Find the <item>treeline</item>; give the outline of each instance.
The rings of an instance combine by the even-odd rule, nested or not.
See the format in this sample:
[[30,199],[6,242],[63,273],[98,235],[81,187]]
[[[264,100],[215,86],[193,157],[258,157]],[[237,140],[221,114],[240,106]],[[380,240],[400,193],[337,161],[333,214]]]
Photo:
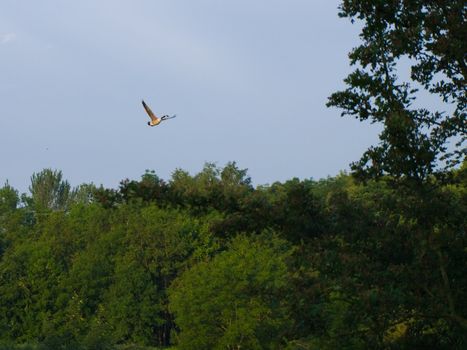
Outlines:
[[360,183],[345,174],[317,181],[297,179],[265,186],[253,186],[246,172],[231,162],[221,169],[209,163],[195,176],[178,169],[167,182],[148,170],[140,180],[123,180],[117,190],[85,184],[73,189],[58,171],[47,169],[31,177],[30,194],[21,195],[7,183],[0,190],[0,343],[44,344],[49,349],[108,349],[129,344],[164,347],[174,344],[179,349],[412,349],[418,348],[461,349],[466,347],[467,321],[466,227],[467,207],[467,166],[451,171],[449,185],[434,179],[415,191],[410,187],[394,186],[391,177]]

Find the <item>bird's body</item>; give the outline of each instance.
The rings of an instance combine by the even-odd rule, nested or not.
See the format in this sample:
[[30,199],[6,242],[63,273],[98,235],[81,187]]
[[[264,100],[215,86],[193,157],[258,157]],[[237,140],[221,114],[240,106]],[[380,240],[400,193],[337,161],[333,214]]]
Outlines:
[[174,114],[171,118],[169,115],[165,115],[160,118],[155,115],[149,107],[143,100],[142,103],[145,110],[151,120],[147,124],[152,127],[152,126],[156,126],[160,124],[163,121],[169,119],[171,119],[175,117],[175,115]]
[[148,123],[149,126],[156,126],[160,124],[162,120],[159,118],[155,118],[157,119],[154,119],[149,122]]

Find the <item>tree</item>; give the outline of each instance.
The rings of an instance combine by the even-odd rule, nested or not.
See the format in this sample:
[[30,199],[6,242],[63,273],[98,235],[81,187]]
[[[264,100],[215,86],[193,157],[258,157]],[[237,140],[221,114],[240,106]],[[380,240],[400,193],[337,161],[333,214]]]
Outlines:
[[11,241],[15,240],[18,237],[15,237],[19,230],[23,221],[23,212],[17,209],[20,202],[18,191],[13,188],[7,181],[1,189],[0,187],[0,258],[2,257],[3,253],[7,248]]
[[6,228],[4,226],[6,221],[12,216],[12,212],[15,211],[19,203],[19,198],[18,193],[15,189],[10,186],[7,181],[4,186],[0,190],[0,256],[3,249],[1,244],[3,237],[6,232]]
[[[467,134],[467,91],[466,87],[467,73],[466,61],[467,45],[467,8],[462,0],[439,1],[423,0],[406,1],[402,0],[385,1],[375,0],[342,0],[340,16],[363,21],[361,36],[363,42],[349,54],[351,64],[360,66],[344,80],[349,88],[331,95],[327,105],[342,108],[342,114],[383,124],[379,145],[371,147],[358,162],[351,164],[354,175],[359,179],[384,179],[395,186],[389,193],[391,204],[380,201],[375,202],[389,218],[373,238],[369,234],[372,223],[364,230],[361,243],[351,242],[351,252],[364,248],[368,260],[361,263],[369,269],[379,265],[379,254],[385,256],[386,263],[395,264],[398,254],[391,254],[384,249],[373,250],[383,241],[401,247],[407,257],[406,266],[398,272],[398,279],[404,282],[397,289],[407,303],[399,312],[398,318],[403,319],[405,313],[412,317],[413,310],[417,310],[415,325],[410,326],[410,332],[418,333],[417,341],[426,341],[425,334],[419,330],[428,324],[436,330],[440,340],[443,332],[455,340],[460,331],[467,331],[467,321],[461,296],[453,286],[466,283],[458,274],[458,269],[453,262],[463,255],[458,246],[465,246],[465,222],[458,221],[456,213],[465,210],[455,205],[458,189],[444,188],[443,184],[453,184],[453,179],[459,180],[455,168],[465,159]],[[419,87],[440,100],[440,104],[453,110],[449,112],[414,107]],[[410,82],[402,82],[398,72],[404,60],[411,64]],[[379,275],[375,269],[363,285],[370,288],[374,277]],[[384,279],[377,293],[383,294],[389,289],[382,286],[391,279]],[[387,306],[395,303],[394,295],[387,294]],[[371,328],[382,321],[374,314]],[[426,288],[423,292],[414,285],[414,281]]]
[[[382,123],[385,127],[380,135],[380,144],[366,151],[360,161],[351,164],[355,174],[361,178],[378,178],[385,175],[423,182],[433,174],[442,175],[444,171],[457,165],[465,158],[466,152],[465,146],[467,127],[467,91],[466,87],[467,71],[466,59],[467,47],[467,8],[464,0],[445,0],[441,1],[421,0],[408,1],[404,0],[383,1],[379,0],[345,0],[341,3],[339,16],[363,21],[361,36],[363,42],[349,54],[351,64],[360,66],[344,80],[349,88],[331,95],[327,105],[343,109],[342,115],[350,115],[359,119]],[[451,113],[411,107],[417,97],[418,85],[454,108]],[[396,70],[404,59],[411,63],[411,82],[401,82]],[[449,140],[455,141],[455,146],[449,147]]]
[[73,191],[71,196],[74,203],[89,204],[93,202],[95,198],[94,199],[94,195],[97,189],[95,185],[91,183],[92,184],[82,184],[75,188]]
[[38,173],[34,173],[31,178],[31,184],[29,188],[32,196],[32,201],[33,205],[36,210],[42,210],[46,209],[53,210],[63,210],[67,209],[70,203],[71,195],[71,187],[67,180],[62,180],[62,172],[57,170],[45,169]]
[[286,242],[269,233],[254,237],[238,236],[233,239],[227,250],[214,257],[211,261],[203,261],[181,275],[171,286],[169,292],[170,308],[175,314],[175,321],[180,329],[178,348],[183,349],[270,349],[279,348],[289,322],[285,305],[281,300],[288,284],[288,269],[286,261],[292,252]]
[[319,201],[315,197],[312,192],[314,183],[310,180],[301,181],[295,178],[282,184],[275,183],[269,190],[275,195],[273,209],[273,220],[287,239],[293,242],[299,242],[323,234],[324,228],[324,224]]
[[146,170],[145,174],[142,177],[140,182],[127,179],[121,182],[120,185],[119,191],[124,201],[129,202],[133,200],[141,200],[147,202],[153,201],[159,205],[164,204],[167,190],[167,186],[164,181],[157,176],[154,171]]
[[14,188],[9,185],[8,180],[1,189],[0,187],[0,215],[5,214],[12,211],[17,208],[17,207],[19,203],[19,198],[18,193]]
[[106,293],[99,312],[100,318],[111,327],[113,339],[120,342],[129,341],[139,344],[165,346],[169,345],[171,332],[174,327],[173,317],[169,312],[167,306],[167,288],[173,280],[185,266],[191,253],[195,250],[196,242],[205,232],[206,228],[200,227],[199,223],[182,212],[161,209],[153,204],[142,208],[131,205],[126,205],[119,208],[118,215],[113,224],[114,230],[126,236],[120,238],[122,250],[114,258],[115,263],[112,284]]

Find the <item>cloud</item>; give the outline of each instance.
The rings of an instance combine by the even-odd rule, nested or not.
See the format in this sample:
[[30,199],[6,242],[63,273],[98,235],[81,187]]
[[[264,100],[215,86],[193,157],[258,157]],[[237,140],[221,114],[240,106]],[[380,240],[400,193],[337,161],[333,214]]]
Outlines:
[[16,34],[14,33],[0,33],[0,44],[7,44],[15,40],[16,38]]

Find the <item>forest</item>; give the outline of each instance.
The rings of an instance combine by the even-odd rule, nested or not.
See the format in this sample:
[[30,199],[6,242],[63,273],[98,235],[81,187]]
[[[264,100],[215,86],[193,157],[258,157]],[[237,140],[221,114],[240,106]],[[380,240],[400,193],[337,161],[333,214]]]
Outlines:
[[[90,183],[72,187],[60,170],[46,168],[32,175],[28,193],[20,193],[7,182],[0,189],[0,349],[46,350],[241,349],[467,349],[467,207],[466,114],[467,40],[466,9],[464,1],[405,1],[343,0],[338,15],[362,23],[361,44],[348,55],[355,70],[345,79],[345,89],[331,94],[326,105],[341,110],[342,116],[382,125],[379,141],[350,166],[350,171],[323,179],[297,179],[255,186],[246,170],[233,161],[221,166],[208,162],[197,175],[177,168],[167,180],[161,179],[154,170],[147,170],[138,180],[124,179],[116,189]],[[451,108],[450,113],[415,106],[420,88]],[[411,58],[411,81],[402,81],[397,69],[400,58]]]
[[392,188],[386,180],[359,184],[347,173],[317,181],[296,179],[253,188],[245,171],[230,163],[220,169],[209,163],[195,176],[178,169],[167,183],[147,171],[139,181],[122,181],[117,191],[86,185],[72,189],[60,172],[46,169],[32,177],[31,194],[20,199],[17,192],[7,184],[1,190],[0,332],[3,341],[21,343],[42,342],[50,349],[111,349],[116,344],[136,344],[140,346],[166,346],[175,342],[178,349],[214,349],[221,348],[270,349],[407,348],[426,347],[451,349],[465,341],[466,287],[465,261],[466,253],[465,221],[467,210],[467,167],[453,171],[455,183],[432,188],[430,193],[419,194]]

